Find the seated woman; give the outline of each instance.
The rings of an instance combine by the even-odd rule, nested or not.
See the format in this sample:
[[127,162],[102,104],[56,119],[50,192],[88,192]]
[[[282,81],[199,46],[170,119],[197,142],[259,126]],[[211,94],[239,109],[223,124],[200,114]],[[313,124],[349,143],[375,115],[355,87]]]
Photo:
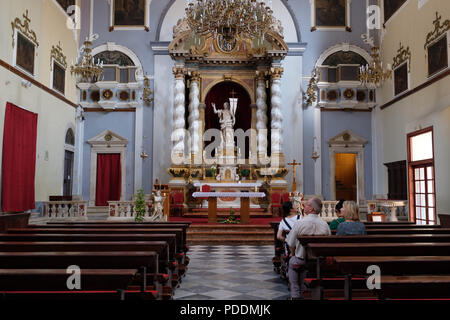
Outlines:
[[359,221],[359,209],[357,205],[354,201],[345,201],[341,210],[342,215],[345,219],[345,222],[340,223],[338,226],[336,235],[366,235],[366,229],[364,224]]
[[277,235],[277,239],[284,242],[286,236],[293,227],[296,222],[302,218],[299,214],[298,216],[295,211],[291,211],[293,207],[292,202],[288,201],[283,204],[283,218],[279,225],[279,227]]
[[336,219],[330,222],[330,230],[336,230],[338,227],[340,223],[345,222],[345,218],[343,216],[341,211],[343,204],[345,200],[343,199],[342,199],[336,204],[335,209],[335,211],[338,217],[338,219]]

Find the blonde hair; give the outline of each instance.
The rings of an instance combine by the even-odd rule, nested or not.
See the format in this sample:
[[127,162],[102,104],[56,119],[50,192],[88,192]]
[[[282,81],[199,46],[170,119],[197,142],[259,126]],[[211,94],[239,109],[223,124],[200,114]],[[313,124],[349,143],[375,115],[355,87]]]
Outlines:
[[344,216],[345,219],[347,220],[356,221],[360,221],[359,212],[359,208],[357,204],[353,201],[345,201],[343,204],[343,208],[345,209]]

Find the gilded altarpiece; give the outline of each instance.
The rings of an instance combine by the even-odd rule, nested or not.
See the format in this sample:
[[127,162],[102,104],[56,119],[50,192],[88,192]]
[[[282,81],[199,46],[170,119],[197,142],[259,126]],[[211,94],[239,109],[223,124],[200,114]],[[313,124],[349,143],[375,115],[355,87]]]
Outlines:
[[[187,191],[192,184],[219,183],[263,183],[270,191],[286,192],[287,184],[285,180],[288,170],[285,166],[282,143],[282,126],[280,82],[283,72],[281,64],[289,49],[283,39],[281,24],[277,21],[266,34],[262,44],[239,36],[229,39],[219,36],[214,37],[210,35],[198,37],[193,34],[185,20],[181,20],[174,28],[174,38],[169,47],[169,52],[175,63],[173,71],[175,79],[174,90],[174,126],[172,130],[172,164],[168,171],[172,179],[169,184],[171,191],[184,191],[186,200],[190,198]],[[234,131],[236,140],[236,133],[241,130],[245,133],[245,148],[239,148],[237,143],[234,150],[225,150],[221,153],[213,148],[208,148],[208,129],[219,129],[217,115],[212,112],[214,103],[219,110],[231,98],[238,99]],[[252,205],[268,206],[269,194],[264,200],[253,199]],[[190,139],[186,140],[182,129],[189,131]]]

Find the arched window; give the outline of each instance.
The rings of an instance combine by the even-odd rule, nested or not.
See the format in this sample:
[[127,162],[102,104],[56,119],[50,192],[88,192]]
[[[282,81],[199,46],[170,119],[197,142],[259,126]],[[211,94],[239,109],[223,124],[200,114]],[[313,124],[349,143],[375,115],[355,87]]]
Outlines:
[[359,54],[353,51],[342,51],[342,50],[334,53],[328,56],[323,63],[323,65],[332,66],[337,66],[340,64],[353,64],[366,65],[367,61]]
[[136,75],[135,75],[137,68],[134,64],[130,57],[123,53],[119,51],[104,51],[99,53],[94,56],[95,61],[102,61],[104,66],[104,72],[103,81],[115,81],[119,83],[123,83],[136,82]]
[[69,128],[66,133],[65,142],[68,145],[74,146],[75,144],[75,138],[73,130],[70,128]]
[[321,74],[320,81],[333,83],[341,81],[358,81],[359,70],[360,66],[364,66],[368,63],[361,55],[353,51],[345,51],[341,50],[331,54],[324,61],[320,67]]

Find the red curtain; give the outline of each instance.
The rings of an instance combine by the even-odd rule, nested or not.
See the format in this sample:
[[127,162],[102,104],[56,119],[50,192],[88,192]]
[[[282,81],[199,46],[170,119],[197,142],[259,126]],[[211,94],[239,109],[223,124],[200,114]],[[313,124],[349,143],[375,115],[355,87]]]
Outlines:
[[120,200],[121,190],[121,165],[120,154],[98,154],[97,159],[97,171],[96,194],[96,206],[108,206],[108,201],[116,201]]
[[20,108],[7,102],[5,114],[2,159],[2,212],[21,212],[35,208],[35,177],[36,155],[37,127],[37,121],[38,115]]

